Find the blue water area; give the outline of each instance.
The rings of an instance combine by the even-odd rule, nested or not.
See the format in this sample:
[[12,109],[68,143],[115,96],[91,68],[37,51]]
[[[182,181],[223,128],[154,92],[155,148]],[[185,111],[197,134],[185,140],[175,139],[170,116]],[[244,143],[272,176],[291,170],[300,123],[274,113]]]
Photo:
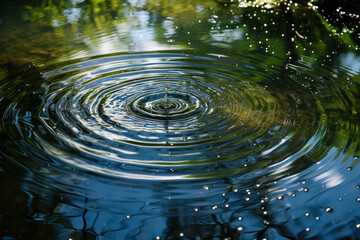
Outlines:
[[[17,0],[0,4],[0,181],[0,235],[1,239],[229,239],[360,239],[360,170],[358,165],[360,153],[359,135],[360,117],[360,53],[357,45],[358,39],[353,30],[344,25],[336,25],[314,5],[300,2],[266,1],[231,1],[149,0],[107,1],[83,0],[23,1]],[[343,15],[356,19],[356,13]]]

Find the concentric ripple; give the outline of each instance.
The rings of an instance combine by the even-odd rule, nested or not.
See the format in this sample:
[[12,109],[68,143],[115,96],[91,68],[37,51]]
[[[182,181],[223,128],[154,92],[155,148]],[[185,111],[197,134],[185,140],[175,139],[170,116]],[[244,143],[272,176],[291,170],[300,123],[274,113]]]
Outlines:
[[243,62],[229,58],[220,58],[211,54],[196,56],[190,51],[185,53],[172,52],[150,53],[142,53],[130,55],[108,55],[68,62],[64,62],[61,66],[49,66],[43,69],[42,79],[44,83],[27,93],[39,97],[38,105],[26,102],[26,97],[19,95],[13,97],[4,117],[6,132],[10,135],[20,134],[28,139],[19,143],[26,154],[43,160],[47,166],[50,158],[53,167],[63,169],[66,165],[70,169],[111,177],[121,177],[139,179],[177,179],[204,178],[228,175],[236,173],[253,171],[283,160],[304,148],[310,151],[324,132],[320,119],[321,108],[311,92],[298,90],[296,81],[285,82],[281,89],[271,84],[277,76],[246,63],[247,59],[259,61],[256,57],[240,56]]

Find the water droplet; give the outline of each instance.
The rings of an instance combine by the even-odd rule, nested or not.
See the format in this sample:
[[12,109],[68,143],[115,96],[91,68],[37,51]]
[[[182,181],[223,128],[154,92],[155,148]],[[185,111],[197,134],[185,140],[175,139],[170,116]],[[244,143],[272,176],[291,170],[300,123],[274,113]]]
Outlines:
[[333,208],[329,207],[327,207],[326,210],[326,212],[332,212],[333,210]]
[[163,87],[165,87],[165,91],[164,102],[164,108],[166,109],[170,108],[170,106],[168,96],[168,86],[167,84]]
[[210,186],[204,186],[205,191],[206,190],[210,190]]
[[243,227],[241,226],[237,228],[239,230],[237,231],[242,231],[243,229]]

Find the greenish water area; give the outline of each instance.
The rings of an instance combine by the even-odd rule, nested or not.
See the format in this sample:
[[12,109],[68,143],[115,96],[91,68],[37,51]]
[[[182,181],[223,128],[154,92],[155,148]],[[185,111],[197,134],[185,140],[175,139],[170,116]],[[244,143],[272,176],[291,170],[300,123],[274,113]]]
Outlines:
[[[259,1],[237,2],[173,0],[54,0],[34,1],[16,0],[0,2],[0,187],[0,239],[97,239],[277,239],[360,239],[360,129],[360,56],[357,24],[353,22],[348,26],[336,24],[336,14],[331,18],[313,4],[281,1]],[[359,15],[339,12],[339,16],[345,16],[358,21]]]

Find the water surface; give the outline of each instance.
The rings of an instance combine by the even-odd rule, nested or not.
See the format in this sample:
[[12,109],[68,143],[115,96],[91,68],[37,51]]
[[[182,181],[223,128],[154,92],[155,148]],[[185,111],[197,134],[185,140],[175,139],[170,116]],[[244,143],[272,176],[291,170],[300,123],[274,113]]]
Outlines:
[[345,239],[360,239],[360,179],[358,175],[360,90],[360,61],[358,48],[347,34],[335,32],[314,7],[297,4],[223,4],[212,1],[122,1],[77,1],[8,2],[1,8],[0,99],[0,181],[3,191],[0,198],[0,231],[3,239]]

